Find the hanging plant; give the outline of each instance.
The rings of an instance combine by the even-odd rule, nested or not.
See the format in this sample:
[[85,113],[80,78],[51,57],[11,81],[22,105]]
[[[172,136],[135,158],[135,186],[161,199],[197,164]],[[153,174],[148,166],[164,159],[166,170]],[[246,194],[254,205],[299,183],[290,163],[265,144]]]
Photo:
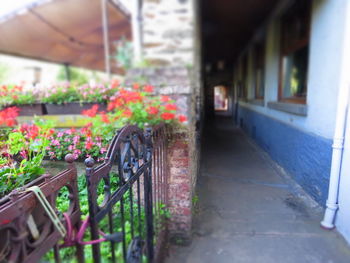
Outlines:
[[116,62],[117,67],[122,68],[126,70],[130,69],[133,65],[133,49],[132,42],[123,37],[123,38],[115,42],[115,46],[116,50],[115,54],[113,58]]

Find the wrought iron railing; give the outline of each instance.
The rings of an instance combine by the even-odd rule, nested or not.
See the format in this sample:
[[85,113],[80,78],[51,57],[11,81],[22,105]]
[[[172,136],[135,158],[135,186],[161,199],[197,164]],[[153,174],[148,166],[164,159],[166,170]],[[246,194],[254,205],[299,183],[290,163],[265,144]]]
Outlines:
[[[22,189],[15,191],[0,204],[0,263],[7,262],[38,262],[53,247],[55,262],[61,262],[59,250],[65,247],[75,247],[77,262],[84,262],[84,245],[92,245],[92,255],[94,263],[102,262],[160,262],[166,238],[167,231],[166,227],[168,196],[168,167],[167,163],[168,133],[166,126],[162,124],[152,128],[146,128],[144,132],[136,126],[126,126],[120,130],[112,140],[103,163],[96,166],[92,158],[86,159],[86,178],[89,212],[88,217],[81,221],[77,181],[77,174],[72,155],[67,155],[68,169],[55,176],[43,176],[33,182]],[[59,212],[55,202],[64,187],[65,193],[69,200],[68,210]]]
[[153,127],[152,132],[153,157],[152,162],[152,177],[153,195],[154,219],[155,232],[156,236],[155,248],[156,262],[161,262],[164,256],[166,240],[167,240],[167,220],[169,215],[168,206],[169,203],[168,198],[168,180],[169,176],[168,157],[168,148],[169,136],[170,132],[169,127],[163,123]]
[[[65,212],[70,219],[73,226],[79,228],[81,223],[80,219],[81,217],[79,205],[77,182],[77,172],[73,162],[75,158],[71,155],[67,155],[68,169],[55,176],[45,175],[40,177],[24,187],[25,188],[15,190],[0,203],[0,263],[27,262],[38,262],[46,252],[53,248],[56,262],[60,262],[59,253],[59,242],[65,234],[60,227],[59,223],[49,216],[50,213],[57,214],[56,200],[59,193],[63,188],[67,188],[69,192],[69,209]],[[84,261],[82,246],[76,242],[76,256],[80,263]],[[47,200],[48,204],[40,204],[42,200]],[[55,211],[50,211],[51,207]]]
[[[95,240],[99,238],[99,231],[107,231],[111,237],[109,249],[112,262],[117,262],[118,256],[126,262],[141,262],[144,254],[147,258],[148,262],[152,262],[154,257],[153,246],[153,229],[152,184],[151,178],[152,164],[152,152],[151,131],[149,128],[145,133],[136,126],[126,126],[120,130],[113,139],[106,156],[104,163],[94,168],[94,161],[91,157],[85,161],[87,168],[86,172],[89,202],[89,218],[91,233],[91,238]],[[101,262],[101,244],[97,243],[92,245],[94,263]],[[121,256],[115,252],[121,249]],[[98,203],[99,199],[103,199],[103,202]],[[102,181],[103,186],[100,186]]]

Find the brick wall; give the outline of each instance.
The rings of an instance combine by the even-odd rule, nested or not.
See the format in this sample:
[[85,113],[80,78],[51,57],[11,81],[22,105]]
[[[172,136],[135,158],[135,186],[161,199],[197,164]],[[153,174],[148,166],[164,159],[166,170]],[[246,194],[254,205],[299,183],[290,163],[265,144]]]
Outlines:
[[190,145],[188,133],[181,131],[174,131],[171,136],[171,139],[168,150],[168,162],[170,173],[170,177],[168,182],[169,191],[168,195],[169,199],[169,208],[171,215],[168,226],[170,241],[176,243],[188,243],[191,237],[192,217],[192,189],[191,166],[192,158],[191,160],[190,151],[191,145]]

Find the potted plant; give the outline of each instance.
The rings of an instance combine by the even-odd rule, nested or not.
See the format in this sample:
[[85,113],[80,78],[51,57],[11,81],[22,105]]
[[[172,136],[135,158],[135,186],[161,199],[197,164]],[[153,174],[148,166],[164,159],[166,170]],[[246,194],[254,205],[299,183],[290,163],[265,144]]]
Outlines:
[[41,115],[45,114],[45,110],[42,104],[37,102],[37,98],[32,90],[24,90],[22,86],[12,85],[4,85],[0,87],[0,103],[3,109],[4,108],[15,106],[19,109],[19,116],[26,116]]
[[97,84],[95,85],[85,84],[78,87],[66,85],[52,87],[51,89],[45,90],[42,96],[42,100],[45,104],[47,114],[81,114],[82,111],[91,108],[94,104],[98,104],[101,111],[107,111],[107,101],[117,92],[119,83],[114,80],[111,85]]
[[81,109],[79,113],[83,110],[86,110],[91,108],[95,104],[99,105],[99,110],[102,111],[106,111],[107,109],[107,104],[110,99],[118,92],[119,88],[119,82],[117,81],[112,81],[110,85],[101,84],[97,84],[93,85],[87,84],[82,85],[77,88],[77,92],[79,99],[80,104],[81,102]]
[[[44,170],[41,166],[42,160],[46,154],[46,150],[49,145],[49,138],[53,132],[53,123],[47,121],[35,120],[33,124],[23,124],[13,129],[8,134],[7,140],[2,141],[0,144],[0,198],[7,194],[11,191],[28,183],[44,173]],[[15,124],[11,123],[7,122],[7,124]]]
[[67,85],[55,86],[51,87],[51,88],[44,91],[41,99],[45,106],[47,114],[51,115],[64,114],[76,114],[77,110],[76,108],[79,100],[78,95],[75,88],[68,85],[70,84],[65,84]]

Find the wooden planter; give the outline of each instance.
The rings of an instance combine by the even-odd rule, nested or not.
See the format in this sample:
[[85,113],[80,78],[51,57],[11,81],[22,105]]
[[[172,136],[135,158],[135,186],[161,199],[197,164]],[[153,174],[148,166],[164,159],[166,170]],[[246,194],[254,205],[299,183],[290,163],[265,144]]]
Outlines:
[[81,114],[83,110],[85,110],[90,109],[93,105],[98,104],[99,106],[99,111],[106,111],[107,107],[107,105],[106,104],[92,103],[88,103],[70,102],[72,103],[60,104],[45,104],[46,111],[48,115],[58,115],[77,114]]
[[19,116],[28,116],[39,115],[43,115],[47,112],[45,112],[45,108],[43,104],[37,103],[38,104],[33,104],[15,105],[14,105],[8,107],[13,107],[14,106],[20,109]]

